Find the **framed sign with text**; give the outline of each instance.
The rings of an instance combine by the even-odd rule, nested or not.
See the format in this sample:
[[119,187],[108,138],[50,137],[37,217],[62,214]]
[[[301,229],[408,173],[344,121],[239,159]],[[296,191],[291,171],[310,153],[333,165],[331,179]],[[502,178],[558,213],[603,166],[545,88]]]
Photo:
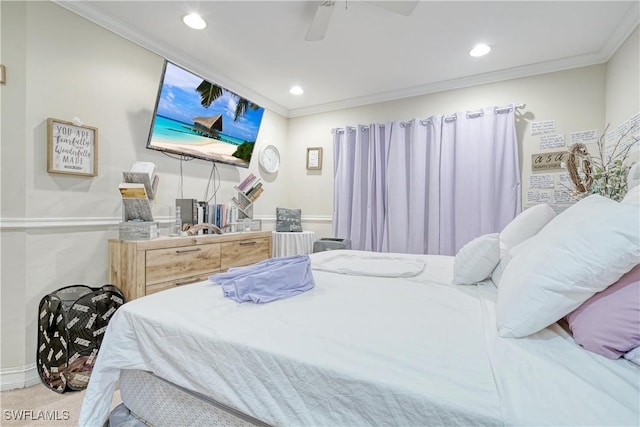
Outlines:
[[532,154],[531,159],[532,167],[532,171],[553,171],[551,170],[559,171],[563,170],[562,163],[566,162],[568,155],[568,151],[558,151],[556,152],[550,152],[544,153]]
[[322,170],[322,147],[311,147],[307,149],[307,155],[306,170]]
[[76,125],[70,122],[49,118],[47,122],[47,172],[56,173],[89,176],[97,176],[98,170],[98,128],[82,125]]

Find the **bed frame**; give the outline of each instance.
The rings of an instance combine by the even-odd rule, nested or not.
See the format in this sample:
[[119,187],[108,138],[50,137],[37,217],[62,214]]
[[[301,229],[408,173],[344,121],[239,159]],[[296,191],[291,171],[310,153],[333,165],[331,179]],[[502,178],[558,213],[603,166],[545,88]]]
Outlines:
[[120,380],[120,393],[122,401],[133,417],[148,425],[212,426],[267,427],[268,424],[211,399],[176,385],[147,371],[126,369],[121,371]]

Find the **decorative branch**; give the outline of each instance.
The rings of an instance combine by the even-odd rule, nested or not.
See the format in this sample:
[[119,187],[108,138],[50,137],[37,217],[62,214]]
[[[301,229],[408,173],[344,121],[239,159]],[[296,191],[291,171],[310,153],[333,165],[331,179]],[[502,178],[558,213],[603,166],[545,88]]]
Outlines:
[[[598,152],[597,157],[591,156],[592,162],[596,167],[593,176],[593,183],[591,187],[585,194],[599,194],[618,201],[623,198],[627,190],[627,177],[630,166],[625,164],[632,147],[640,141],[640,138],[633,134],[638,130],[639,124],[635,122],[619,136],[612,150],[607,154],[606,143],[606,137],[608,133],[609,123],[606,127],[603,133],[597,142]],[[576,184],[576,192],[581,193],[579,185]]]

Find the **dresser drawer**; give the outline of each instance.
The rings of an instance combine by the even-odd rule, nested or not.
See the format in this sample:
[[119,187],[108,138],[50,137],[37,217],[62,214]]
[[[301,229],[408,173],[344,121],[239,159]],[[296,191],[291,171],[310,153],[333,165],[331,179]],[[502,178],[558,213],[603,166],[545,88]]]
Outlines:
[[224,270],[236,266],[242,266],[252,264],[256,262],[264,260],[270,257],[271,244],[271,240],[267,238],[258,238],[235,242],[227,242],[221,244],[221,269]]
[[146,252],[146,265],[145,269],[147,286],[197,276],[205,276],[220,270],[220,244],[205,244],[172,248],[148,250]]
[[207,280],[211,273],[210,271],[209,273],[197,276],[187,277],[160,283],[152,284],[146,286],[145,295],[149,295],[154,293],[179,286],[191,284]]

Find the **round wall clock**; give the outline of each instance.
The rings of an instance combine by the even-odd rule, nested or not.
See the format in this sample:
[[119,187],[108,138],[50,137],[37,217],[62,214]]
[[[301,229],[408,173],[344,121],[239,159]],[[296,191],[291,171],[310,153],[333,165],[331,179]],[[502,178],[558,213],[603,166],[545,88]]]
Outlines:
[[271,145],[266,145],[261,151],[259,155],[259,164],[265,171],[269,173],[273,173],[277,172],[280,166],[280,155],[278,150],[275,146]]

